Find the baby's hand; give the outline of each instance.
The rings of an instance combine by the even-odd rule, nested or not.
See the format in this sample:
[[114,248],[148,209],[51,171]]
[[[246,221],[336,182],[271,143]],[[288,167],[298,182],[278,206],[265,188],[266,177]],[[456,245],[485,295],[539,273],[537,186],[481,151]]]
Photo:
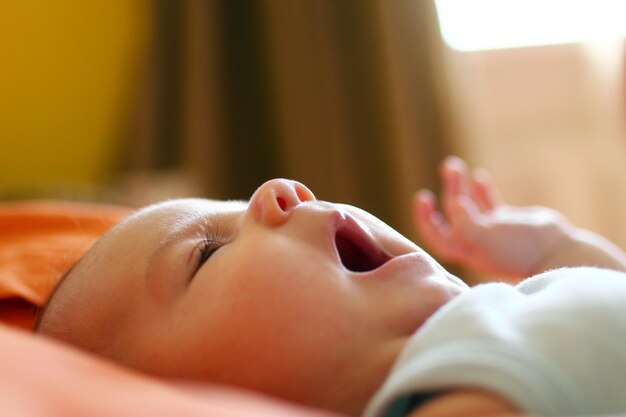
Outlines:
[[429,190],[423,190],[416,194],[414,202],[414,216],[417,228],[426,244],[443,260],[461,264],[479,273],[517,279],[523,278],[541,272],[543,261],[575,230],[563,215],[556,211],[545,207],[512,207],[502,202],[488,172],[477,169],[470,175],[464,161],[455,157],[449,157],[441,164],[442,190],[442,213],[436,209],[436,198]]

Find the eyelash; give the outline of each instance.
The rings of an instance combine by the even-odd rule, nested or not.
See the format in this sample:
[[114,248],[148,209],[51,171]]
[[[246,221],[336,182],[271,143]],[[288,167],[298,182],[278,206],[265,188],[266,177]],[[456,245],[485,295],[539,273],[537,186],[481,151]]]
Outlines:
[[198,265],[199,267],[203,265],[216,251],[226,244],[223,238],[217,229],[214,231],[205,231],[204,234],[203,240],[199,246],[200,258]]

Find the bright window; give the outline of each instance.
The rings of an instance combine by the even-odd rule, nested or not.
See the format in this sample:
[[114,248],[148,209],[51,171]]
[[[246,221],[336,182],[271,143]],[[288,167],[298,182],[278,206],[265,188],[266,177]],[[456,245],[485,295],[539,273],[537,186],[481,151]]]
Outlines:
[[505,48],[539,45],[569,43],[620,37],[626,36],[626,0],[436,0],[437,11],[444,40],[453,49],[464,51]]

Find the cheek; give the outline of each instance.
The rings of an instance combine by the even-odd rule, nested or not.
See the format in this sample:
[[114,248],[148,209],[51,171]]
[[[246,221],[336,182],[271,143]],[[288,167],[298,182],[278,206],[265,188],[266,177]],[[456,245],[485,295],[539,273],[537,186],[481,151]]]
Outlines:
[[357,291],[340,271],[322,258],[313,256],[298,257],[296,249],[285,250],[279,245],[259,247],[255,252],[234,247],[229,253],[237,262],[227,261],[224,257],[219,276],[210,302],[215,303],[213,320],[220,323],[220,332],[225,347],[241,356],[256,356],[288,362],[292,359],[300,361],[305,357],[324,356],[323,351],[336,350],[337,340],[349,340],[360,333],[357,329],[365,320],[365,307]]
[[248,256],[237,257],[238,262],[230,264],[224,274],[230,282],[224,283],[225,298],[231,300],[230,312],[239,318],[240,323],[258,334],[266,330],[296,331],[299,326],[306,325],[311,326],[317,321],[323,322],[329,320],[329,315],[340,307],[350,305],[344,298],[348,295],[342,288],[340,276],[321,259],[299,257],[292,252],[261,248]]
[[261,304],[263,310],[271,310],[277,306],[296,308],[299,303],[306,303],[321,297],[337,295],[342,279],[337,268],[330,261],[328,257],[300,241],[283,235],[253,236],[235,243],[221,260],[222,274],[225,278],[224,287],[234,292],[230,296],[251,305]]

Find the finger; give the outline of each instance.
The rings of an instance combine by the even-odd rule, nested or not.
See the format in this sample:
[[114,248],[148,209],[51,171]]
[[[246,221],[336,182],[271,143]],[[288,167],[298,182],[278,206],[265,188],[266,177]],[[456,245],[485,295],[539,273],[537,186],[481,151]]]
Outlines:
[[456,194],[468,192],[468,170],[466,162],[457,156],[450,156],[445,158],[441,165],[440,173],[444,181],[444,185],[452,192]]
[[431,191],[425,189],[420,191],[415,195],[414,202],[414,210],[416,225],[419,231],[425,230],[429,233],[432,232],[445,237],[449,232],[449,226],[446,220],[441,213],[437,211],[436,207],[437,203],[437,199]]
[[502,204],[502,200],[490,174],[486,169],[476,169],[473,174],[472,179],[472,196],[481,211],[488,211]]
[[462,195],[456,199],[455,203],[452,207],[452,213],[450,219],[450,241],[454,241],[454,252],[450,260],[471,267],[476,264],[477,259],[475,255],[476,249],[481,245],[481,236],[483,236],[486,226],[486,218],[479,210],[476,204],[470,196]]
[[445,260],[452,260],[456,258],[457,249],[452,239],[450,227],[441,212],[436,210],[436,198],[429,190],[422,190],[415,195],[414,202],[414,221],[417,229],[423,240],[434,253]]
[[441,174],[443,186],[442,195],[442,207],[445,214],[449,218],[453,215],[454,207],[459,196],[469,194],[467,174],[467,167],[464,161],[457,157],[448,157],[443,162],[441,166]]

